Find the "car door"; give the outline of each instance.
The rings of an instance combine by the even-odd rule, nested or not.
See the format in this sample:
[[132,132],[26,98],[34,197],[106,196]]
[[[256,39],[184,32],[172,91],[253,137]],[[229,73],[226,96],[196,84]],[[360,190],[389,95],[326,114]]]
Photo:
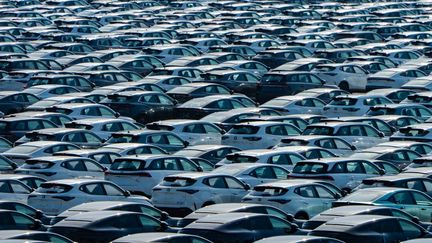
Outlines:
[[309,218],[310,218],[319,213],[322,212],[322,201],[323,201],[318,195],[316,190],[314,186],[310,185],[305,185],[307,186],[300,186],[293,190],[297,194],[301,197],[297,199],[296,198],[297,204],[299,207],[299,211],[304,211],[308,214]]
[[352,189],[356,187],[361,184],[362,180],[364,179],[366,174],[361,162],[357,161],[349,161],[345,163],[346,169],[346,176],[348,180],[345,184],[339,184],[341,185],[345,185],[346,188],[350,188]]
[[82,160],[86,169],[85,176],[86,177],[88,177],[98,179],[104,179],[104,171],[107,169],[103,167],[95,162],[94,162],[90,160]]
[[430,214],[428,215],[418,213],[420,212],[419,206],[416,203],[412,194],[408,191],[400,191],[395,193],[387,200],[393,204],[391,205],[384,204],[387,206],[398,208],[414,216],[415,216],[419,217],[420,221],[426,221],[431,220]]
[[330,209],[332,206],[332,202],[336,200],[337,199],[336,197],[330,190],[323,186],[319,185],[315,185],[314,187],[317,193],[319,198],[322,200],[321,207],[321,212]]
[[224,176],[224,179],[226,183],[227,187],[227,194],[229,194],[229,201],[226,202],[241,202],[241,200],[247,193],[248,192],[245,187],[243,183],[242,183],[238,180],[237,179],[232,177]]
[[85,166],[82,160],[80,159],[76,159],[72,160],[66,161],[60,164],[61,168],[62,167],[66,169],[59,175],[58,179],[71,179],[78,178],[82,176],[86,176],[87,175],[87,171]]
[[420,221],[427,222],[431,222],[432,218],[432,199],[426,195],[422,193],[414,191],[411,191],[411,195],[412,195],[415,202],[415,210],[416,208],[418,214],[414,215],[419,217]]
[[102,183],[104,189],[106,194],[107,200],[118,201],[123,201],[128,198],[127,197],[124,192],[123,190],[122,190],[118,187],[110,183]]
[[207,135],[204,126],[201,124],[191,124],[183,127],[180,134],[179,134],[183,140],[188,141],[190,145],[205,144],[207,144],[205,142],[209,139],[211,139],[211,136]]
[[17,201],[27,203],[27,201],[28,197],[31,192],[31,189],[22,183],[18,181],[9,181],[10,190],[11,190],[10,198],[13,198],[13,201]]
[[79,189],[85,194],[78,197],[77,198],[76,203],[79,204],[87,202],[103,201],[108,200],[114,200],[119,198],[108,198],[102,183],[96,182],[93,183],[88,183],[84,185],[82,185]]

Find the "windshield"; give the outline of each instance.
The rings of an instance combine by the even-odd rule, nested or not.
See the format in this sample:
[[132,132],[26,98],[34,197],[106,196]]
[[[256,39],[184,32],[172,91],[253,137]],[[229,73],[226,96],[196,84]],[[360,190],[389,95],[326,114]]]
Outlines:
[[305,162],[298,162],[293,169],[293,173],[310,174],[317,174],[324,173],[327,171],[328,165],[326,164],[321,163]]
[[334,98],[334,100],[330,102],[330,105],[343,106],[352,106],[356,104],[357,100],[358,99],[348,98]]
[[334,130],[333,128],[329,127],[313,126],[309,126],[304,130],[303,135],[332,135]]
[[112,164],[110,167],[110,170],[114,170],[131,171],[141,170],[143,169],[145,165],[145,161],[141,160],[122,159],[116,159]]

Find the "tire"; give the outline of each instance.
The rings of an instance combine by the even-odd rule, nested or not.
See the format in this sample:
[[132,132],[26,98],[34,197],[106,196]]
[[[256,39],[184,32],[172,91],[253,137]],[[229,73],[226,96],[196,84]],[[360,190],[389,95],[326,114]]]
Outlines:
[[202,206],[202,207],[211,206],[209,205],[214,205],[215,203],[216,202],[209,201],[205,202]]
[[342,81],[339,85],[339,88],[345,91],[349,91],[349,85],[346,81]]
[[296,219],[309,220],[309,217],[307,213],[303,212],[297,212],[299,213],[295,214],[294,218]]

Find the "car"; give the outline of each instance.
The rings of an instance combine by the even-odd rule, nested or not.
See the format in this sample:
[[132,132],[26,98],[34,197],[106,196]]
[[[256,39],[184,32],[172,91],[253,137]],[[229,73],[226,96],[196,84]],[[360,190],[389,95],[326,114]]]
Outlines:
[[217,70],[208,71],[200,76],[206,81],[204,82],[220,84],[227,88],[233,92],[244,94],[250,97],[256,97],[257,86],[259,79],[259,77],[247,71],[237,70],[221,70],[215,69]]
[[421,123],[423,124],[419,124],[407,126],[400,128],[399,131],[390,137],[390,141],[409,141],[426,142],[430,142],[432,137],[431,138],[430,130],[432,129],[431,124],[427,123]]
[[12,142],[16,142],[20,138],[28,132],[39,129],[50,128],[54,128],[58,127],[57,125],[47,119],[34,117],[23,117],[17,116],[19,117],[8,117],[0,119],[0,135],[5,138]]
[[384,138],[384,134],[380,132],[371,126],[360,122],[325,122],[321,123],[317,123],[310,125],[308,125],[302,133],[302,135],[321,135],[334,136],[343,139],[358,149],[365,149],[386,141],[387,139]]
[[71,179],[83,177],[84,178],[88,178],[103,179],[106,168],[97,162],[92,159],[72,156],[52,156],[42,157],[27,159],[24,164],[19,167],[15,172],[19,174],[28,175],[32,175],[39,176],[48,180]]
[[116,158],[121,157],[121,154],[118,153],[107,149],[101,148],[97,149],[85,149],[67,150],[61,151],[54,153],[54,155],[59,156],[70,156],[88,158],[93,160],[99,163],[103,166],[107,166],[112,163],[112,161]]
[[97,201],[93,202],[83,203],[73,207],[56,216],[51,219],[51,226],[61,221],[66,218],[82,213],[90,212],[95,211],[124,211],[142,213],[149,215],[161,221],[177,222],[166,213],[152,206],[148,201],[140,202],[111,201]]
[[402,89],[390,88],[388,89],[375,89],[368,92],[367,94],[376,95],[383,95],[388,98],[394,103],[399,103],[405,99],[409,96],[417,92],[407,89]]
[[427,76],[424,72],[408,67],[406,68],[400,67],[396,68],[390,68],[370,75],[367,79],[366,90],[369,91],[374,89],[385,88],[401,88],[401,86],[405,84],[409,81],[416,78]]
[[279,143],[281,139],[287,136],[293,136],[298,135],[301,133],[299,129],[292,125],[281,122],[273,122],[260,121],[256,122],[239,123],[238,125],[234,125],[227,133],[222,136],[222,145],[228,145],[237,147],[241,149],[250,149],[269,148]]
[[204,159],[214,164],[218,163],[220,161],[226,157],[229,154],[240,151],[240,149],[232,146],[224,145],[197,145],[193,146],[190,146],[175,153],[173,154],[175,155],[200,158]]
[[278,149],[257,149],[255,150],[247,150],[239,151],[226,155],[225,158],[216,164],[216,167],[232,164],[236,164],[239,165],[244,163],[247,169],[247,165],[253,163],[257,166],[261,166],[264,164],[275,165],[280,166],[290,171],[296,163],[305,159],[306,159],[301,153],[302,151],[298,152],[290,150]]
[[167,92],[168,95],[176,100],[180,103],[184,103],[194,98],[200,98],[205,97],[209,95],[226,94],[230,94],[232,92],[228,88],[222,85],[204,82],[191,82],[193,83],[185,84],[181,85],[172,89]]
[[55,75],[39,76],[32,76],[26,86],[27,87],[35,86],[39,85],[52,84],[69,85],[78,89],[83,92],[89,92],[93,89],[95,85],[85,78],[80,75],[69,75],[53,74]]
[[400,209],[414,216],[418,217],[420,221],[431,222],[431,217],[428,212],[432,209],[431,204],[432,198],[426,194],[417,190],[404,188],[386,187],[375,187],[373,188],[366,188],[358,190],[343,198],[332,203],[334,207],[350,205],[370,205],[391,207]]
[[19,165],[22,165],[27,159],[37,157],[50,155],[56,152],[67,150],[75,150],[81,148],[71,143],[66,142],[48,141],[36,141],[34,142],[30,142],[19,145],[12,148],[2,153],[2,155]]
[[276,236],[262,239],[258,241],[255,242],[260,243],[272,243],[270,242],[280,243],[284,242],[285,243],[342,243],[342,241],[340,241],[334,238],[324,237],[315,236],[297,235],[290,235],[286,236]]
[[308,89],[297,94],[298,96],[307,97],[311,97],[320,99],[322,101],[327,104],[335,98],[335,97],[349,94],[349,92],[341,89],[336,88],[332,88],[328,87],[330,88],[320,88]]
[[18,167],[16,163],[13,162],[9,159],[3,155],[0,154],[0,174],[9,174],[13,173],[16,168]]
[[295,221],[294,220],[293,216],[284,212],[277,208],[272,206],[260,204],[246,203],[219,203],[217,204],[209,205],[196,210],[183,218],[179,220],[177,226],[182,228],[199,219],[211,215],[223,213],[238,212],[245,212],[267,214],[276,216],[291,222]]
[[[2,234],[0,237],[0,242],[4,242],[16,240],[16,242],[47,242],[54,241],[60,243],[73,243],[71,240],[65,237],[55,233],[38,231],[34,230],[26,230],[23,229],[19,230],[2,230]],[[23,241],[19,241],[20,238]]]
[[285,220],[272,215],[251,213],[221,213],[223,214],[212,215],[199,219],[180,230],[181,233],[191,234],[201,236],[215,243],[224,242],[242,242],[253,241],[272,236],[280,235],[293,234],[298,231],[297,227]]
[[83,148],[98,148],[103,144],[104,140],[91,131],[85,129],[65,128],[48,128],[44,129],[35,130],[28,132],[22,137],[15,142],[15,145],[20,145],[28,142],[37,141],[50,141],[69,142],[73,144],[77,145]]
[[321,100],[317,98],[309,97],[304,97],[299,94],[291,96],[283,96],[272,99],[259,106],[262,108],[266,108],[273,109],[279,112],[283,115],[296,114],[315,114],[319,115],[323,113],[323,109],[326,104]]
[[[148,196],[148,197],[152,196],[152,188],[162,181],[165,176],[182,172],[191,172],[202,171],[202,169],[194,162],[182,156],[170,155],[138,155],[134,156],[128,156],[115,159],[109,168],[105,173],[105,179],[109,181],[113,182],[135,194]],[[142,183],[137,184],[138,180]]]
[[258,84],[257,91],[257,102],[262,103],[269,101],[270,99],[285,95],[293,95],[302,91],[313,88],[319,88],[323,86],[325,82],[317,76],[309,72],[293,71],[286,71],[280,72],[270,71],[263,76]]
[[389,147],[402,148],[406,148],[418,153],[423,156],[428,154],[432,152],[432,147],[430,144],[421,142],[411,141],[392,141],[383,143],[377,145],[377,147]]
[[301,146],[317,146],[326,149],[331,152],[338,156],[345,157],[350,155],[354,153],[357,149],[355,146],[350,144],[346,141],[340,138],[336,137],[321,135],[300,135],[295,137],[287,138],[283,138],[280,143],[275,146],[276,147]]
[[363,116],[368,112],[371,107],[378,105],[383,105],[392,104],[393,102],[389,99],[382,95],[376,94],[378,95],[360,94],[358,95],[343,95],[335,97],[333,99],[330,103],[324,106],[323,110],[323,114],[326,114],[327,117],[333,117],[356,116]]
[[[317,236],[334,237],[345,242],[350,242],[357,243],[367,241],[371,242],[396,241],[401,241],[416,238],[429,238],[432,236],[425,229],[405,219],[397,217],[372,215],[356,215],[352,216],[347,216],[334,219],[320,226],[311,232],[310,235]],[[393,233],[395,232],[401,232],[399,233]]]
[[[167,154],[169,153],[157,146],[148,144],[138,143],[115,143],[111,144],[107,144],[97,150],[104,151],[108,151],[116,153],[120,154],[119,155],[118,157],[131,155],[146,154]],[[115,159],[114,157],[113,160]]]
[[268,205],[276,207],[287,213],[294,215],[294,218],[306,220],[325,210],[331,208],[331,202],[340,198],[340,195],[336,194],[324,185],[315,182],[299,180],[280,180],[280,181],[265,183],[254,187],[253,190],[243,197],[242,202],[249,203],[256,203]]
[[290,172],[282,166],[269,164],[268,165],[248,163],[243,163],[239,164],[232,164],[224,165],[213,170],[211,173],[230,175],[235,177],[245,183],[253,187],[259,184],[280,180],[287,179],[288,175]]
[[112,133],[117,132],[127,131],[139,129],[140,127],[134,123],[129,121],[116,118],[88,118],[86,119],[74,120],[67,123],[65,125],[66,128],[85,129],[91,131],[103,140],[105,141],[111,137]]
[[173,119],[171,120],[158,121],[146,124],[146,128],[152,130],[166,130],[171,131],[177,134],[183,140],[188,142],[191,146],[195,145],[208,144],[220,144],[222,135],[224,132],[221,128],[209,122],[205,121],[199,121],[188,119]]
[[162,232],[167,229],[167,225],[153,217],[142,213],[119,211],[94,211],[92,212],[86,212],[71,216],[57,223],[49,228],[49,232],[57,233],[78,242],[92,242],[102,240],[105,242],[110,242],[116,239],[130,234],[146,232]]
[[408,103],[403,103],[405,104],[399,103],[401,104],[395,104],[377,105],[370,107],[370,110],[365,114],[369,116],[386,115],[401,115],[410,116],[424,122],[425,121],[432,117],[432,110],[420,104]]
[[299,162],[295,165],[289,178],[312,179],[319,179],[329,181],[335,185],[348,192],[359,185],[363,179],[379,176],[384,174],[384,171],[375,165],[370,161],[352,158],[324,158],[326,159],[307,160]]
[[404,148],[392,147],[378,146],[358,151],[350,156],[350,158],[364,159],[373,160],[378,160],[387,161],[392,163],[398,167],[398,168],[403,169],[415,159],[421,157],[421,155],[409,149]]
[[[122,118],[119,113],[115,112],[110,108],[104,105],[99,104],[77,103],[72,104],[61,104],[46,108],[45,110],[49,112],[56,112],[68,115],[70,117],[75,120],[75,119],[96,118],[94,117],[105,118]],[[128,120],[133,120],[130,118],[124,118]]]
[[57,215],[62,212],[72,207],[87,202],[112,200],[121,201],[144,202],[149,200],[145,197],[141,196],[131,196],[130,193],[121,188],[115,184],[105,180],[85,179],[68,179],[64,180],[56,180],[43,183],[41,185],[36,191],[32,192],[28,199],[28,205],[40,210],[51,216]]
[[400,103],[412,103],[421,104],[425,106],[426,107],[431,108],[432,106],[430,103],[430,100],[431,92],[429,91],[425,92],[418,92],[410,95],[406,97],[407,98]]
[[68,93],[79,92],[79,90],[71,86],[67,85],[49,84],[45,84],[47,85],[39,85],[30,87],[23,90],[23,92],[27,93],[32,94],[41,99],[49,98],[55,96],[64,94]]
[[186,141],[184,141],[174,133],[170,131],[141,130],[133,130],[125,132],[116,132],[112,134],[111,138],[106,141],[107,144],[120,143],[141,143],[153,145],[158,147],[164,151],[171,153],[181,150],[185,148],[189,145]]
[[0,111],[4,113],[5,114],[10,114],[19,112],[24,111],[24,109],[30,105],[35,103],[39,101],[40,99],[36,96],[30,93],[26,93],[19,91],[6,91],[4,90],[0,92]]
[[368,72],[361,67],[357,65],[348,63],[338,63],[336,64],[321,64],[316,66],[312,72],[322,79],[328,84],[336,85],[341,89],[347,91],[364,91],[366,88]]
[[138,233],[136,234],[131,234],[117,239],[111,242],[116,243],[138,243],[143,241],[148,242],[154,242],[175,241],[185,242],[204,243],[209,243],[211,242],[201,237],[195,235],[176,233]]
[[45,111],[46,108],[56,105],[71,103],[96,103],[91,100],[87,98],[78,96],[76,96],[70,95],[74,93],[68,93],[69,95],[68,96],[62,95],[58,95],[45,98],[25,108],[25,111]]
[[364,188],[379,187],[384,186],[388,187],[407,188],[416,190],[421,191],[430,196],[432,195],[432,191],[430,190],[432,185],[432,180],[425,178],[419,178],[418,175],[407,173],[401,173],[397,175],[383,176],[374,178],[370,178],[364,179],[360,185],[355,189],[358,190]]
[[233,176],[214,172],[206,173],[192,173],[172,174],[166,177],[157,185],[152,190],[152,196],[151,201],[155,206],[176,216],[184,216],[194,211],[199,208],[218,203],[231,203],[240,202],[241,198],[246,195],[250,187]]
[[0,229],[5,230],[42,230],[42,231],[46,230],[46,226],[42,225],[41,221],[34,219],[31,217],[25,214],[15,211],[5,210],[1,209],[0,211],[0,215],[3,220],[0,224]]
[[27,199],[29,195],[32,191],[32,189],[23,182],[19,181],[18,179],[8,178],[8,176],[4,177],[6,178],[0,178],[0,193],[2,200],[8,200],[15,201],[23,203],[27,203]]
[[145,77],[142,81],[144,81],[148,83],[152,83],[157,85],[163,89],[168,91],[174,88],[178,87],[182,85],[192,83],[187,78],[179,76],[165,75],[155,75],[153,76],[149,76]]
[[167,119],[172,118],[173,110],[177,102],[167,95],[159,92],[147,91],[126,91],[122,92],[118,92],[113,94],[109,94],[106,99],[100,102],[100,103],[108,106],[114,110],[119,111],[121,115],[131,117],[142,123],[146,123],[154,121]]

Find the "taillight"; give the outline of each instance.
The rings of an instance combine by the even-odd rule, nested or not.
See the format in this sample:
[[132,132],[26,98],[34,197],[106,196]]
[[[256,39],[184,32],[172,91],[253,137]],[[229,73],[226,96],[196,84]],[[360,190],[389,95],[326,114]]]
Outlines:
[[290,202],[292,200],[286,199],[270,199],[267,201],[277,202],[275,203],[285,204]]
[[258,141],[262,139],[261,137],[244,137],[243,139],[250,141]]
[[65,201],[69,201],[75,198],[76,197],[62,196],[54,196],[51,198],[59,199]]
[[193,194],[198,192],[200,190],[185,189],[177,189],[177,191],[182,192],[188,193],[189,194]]

